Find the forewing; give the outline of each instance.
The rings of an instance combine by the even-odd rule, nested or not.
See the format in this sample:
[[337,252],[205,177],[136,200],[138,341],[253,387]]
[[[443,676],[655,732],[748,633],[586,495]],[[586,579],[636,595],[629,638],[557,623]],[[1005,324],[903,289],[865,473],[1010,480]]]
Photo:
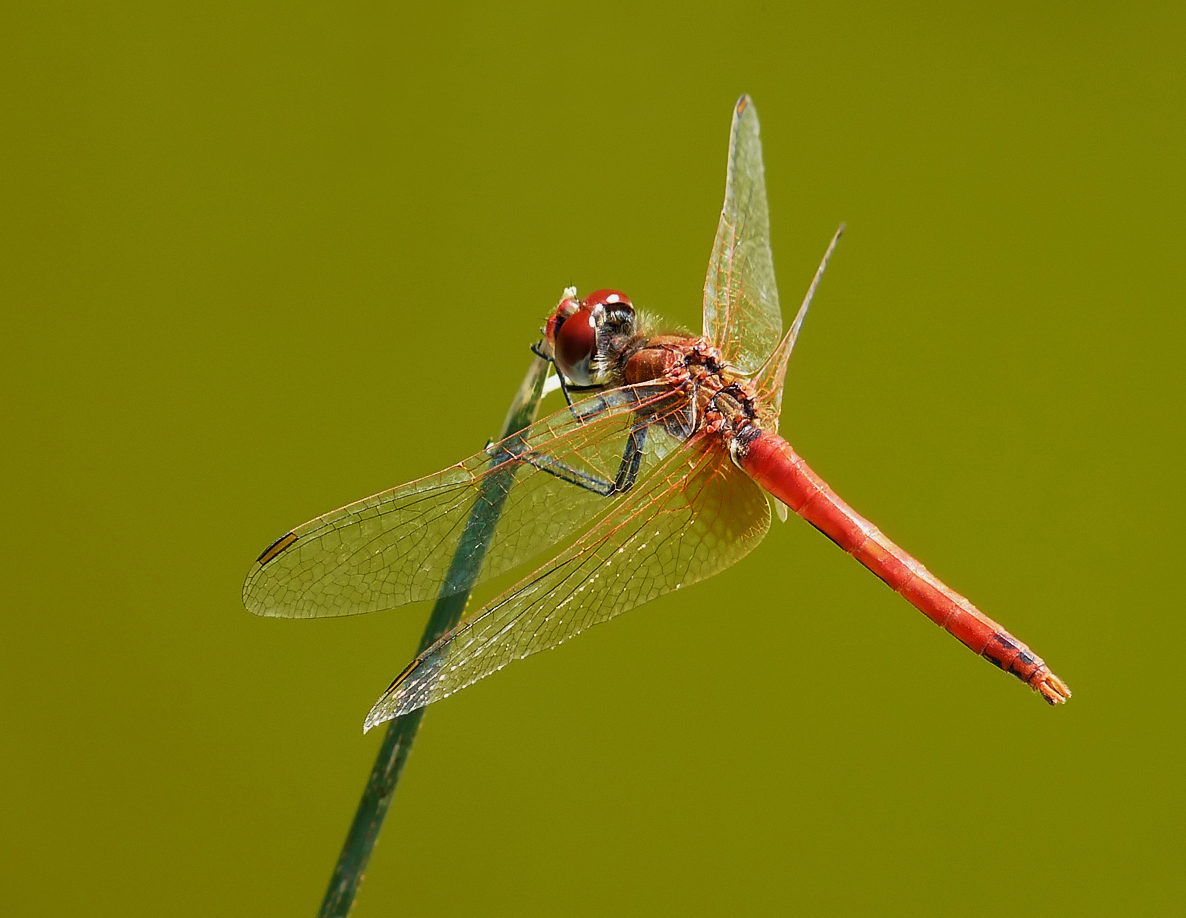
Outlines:
[[770,514],[764,492],[713,442],[702,437],[691,440],[662,463],[657,471],[572,545],[473,616],[465,620],[417,658],[378,701],[366,719],[364,729],[443,698],[519,658],[555,646],[586,629],[670,591],[709,577],[736,562],[753,548],[769,528]]
[[703,332],[721,352],[726,362],[748,375],[757,371],[782,338],[782,325],[769,239],[769,225],[758,117],[749,97],[742,95],[735,108],[730,138],[725,199],[708,267],[704,291]]
[[[364,613],[429,599],[450,590],[444,583],[464,528],[478,501],[486,503],[487,518],[498,518],[490,540],[468,541],[486,556],[458,560],[482,565],[477,583],[527,560],[623,498],[599,493],[598,485],[613,481],[621,462],[625,443],[639,411],[657,412],[656,419],[663,420],[672,396],[653,386],[612,389],[554,413],[525,430],[444,471],[375,495],[309,521],[273,543],[254,564],[243,586],[243,604],[256,615],[310,618]],[[659,424],[648,428],[639,475],[641,480],[678,444]]]

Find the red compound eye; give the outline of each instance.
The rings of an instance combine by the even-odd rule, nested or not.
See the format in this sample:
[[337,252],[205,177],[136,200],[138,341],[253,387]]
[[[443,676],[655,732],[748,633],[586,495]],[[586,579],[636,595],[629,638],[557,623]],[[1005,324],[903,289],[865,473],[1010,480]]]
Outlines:
[[601,289],[589,293],[581,302],[581,306],[592,309],[598,305],[609,309],[624,309],[633,315],[633,307],[629,298],[621,291],[610,289]]
[[575,313],[580,307],[579,301],[567,294],[571,291],[565,291],[566,295],[560,301],[545,325],[544,332],[547,342],[555,348],[559,330],[563,323]]
[[588,365],[596,350],[596,322],[590,308],[582,303],[575,313],[560,322],[555,332],[554,353],[556,364],[563,374],[579,384],[588,384]]

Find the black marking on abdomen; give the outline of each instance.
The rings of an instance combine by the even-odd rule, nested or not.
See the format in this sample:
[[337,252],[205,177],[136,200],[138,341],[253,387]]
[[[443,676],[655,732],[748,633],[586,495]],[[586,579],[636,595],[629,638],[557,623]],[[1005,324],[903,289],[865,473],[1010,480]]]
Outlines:
[[1008,637],[999,633],[994,633],[992,637],[995,640],[1003,647],[1010,650],[1020,650],[1019,646],[1012,640]]
[[[1011,639],[999,633],[994,633],[991,639],[1007,651],[1013,651],[1020,652],[1019,646]],[[1004,663],[1003,657],[999,659],[990,653],[990,647],[986,647],[981,653],[982,657],[988,660],[1000,669],[1007,672],[1012,672],[1011,666],[1007,669]]]
[[[1039,662],[1035,657],[1023,650],[1019,652],[1007,671],[1023,681],[1028,681],[1032,674],[1032,670],[1038,666]],[[1018,669],[1019,665],[1022,669]]]

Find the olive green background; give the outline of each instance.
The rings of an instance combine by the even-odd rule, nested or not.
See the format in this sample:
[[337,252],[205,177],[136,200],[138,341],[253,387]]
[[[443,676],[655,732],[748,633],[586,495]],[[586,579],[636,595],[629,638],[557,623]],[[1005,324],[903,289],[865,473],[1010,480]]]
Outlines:
[[837,223],[849,223],[792,360],[781,430],[846,500],[1045,657],[1076,693],[1056,711],[946,636],[795,517],[736,568],[518,665],[429,710],[368,874],[355,915],[854,914],[1181,914],[1184,899],[1181,483],[1186,22],[1177,4],[1017,5],[721,4],[639,10],[632,4],[425,8],[383,4],[6,5],[0,35],[3,660],[0,670],[0,902],[19,915],[311,915],[316,909],[380,737],[359,733],[364,712],[412,654],[427,608],[315,623],[255,619],[239,605],[240,583],[261,548],[302,520],[470,455],[497,430],[539,325],[565,285],[621,287],[641,306],[693,327],[722,193],[730,106],[746,90],[762,116],[776,271],[789,317]]

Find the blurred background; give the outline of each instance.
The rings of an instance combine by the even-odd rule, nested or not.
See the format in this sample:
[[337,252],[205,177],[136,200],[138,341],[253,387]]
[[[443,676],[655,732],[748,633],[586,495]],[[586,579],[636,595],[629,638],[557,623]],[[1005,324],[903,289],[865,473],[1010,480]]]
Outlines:
[[1044,657],[1076,694],[1057,711],[950,639],[794,516],[736,568],[505,671],[429,710],[364,883],[355,915],[845,914],[1182,914],[1184,887],[1181,543],[1185,15],[1173,4],[799,4],[726,3],[641,11],[633,4],[414,7],[388,4],[14,4],[0,14],[0,265],[4,664],[0,669],[0,889],[12,915],[314,914],[380,739],[360,732],[366,710],[413,654],[428,608],[309,623],[254,619],[240,604],[241,579],[266,544],[307,518],[469,456],[497,432],[540,325],[565,285],[621,287],[641,306],[696,328],[705,266],[721,202],[731,105],[749,91],[762,119],[775,265],[789,318],[837,224],[849,223],[791,361],[781,431],[845,499]]

